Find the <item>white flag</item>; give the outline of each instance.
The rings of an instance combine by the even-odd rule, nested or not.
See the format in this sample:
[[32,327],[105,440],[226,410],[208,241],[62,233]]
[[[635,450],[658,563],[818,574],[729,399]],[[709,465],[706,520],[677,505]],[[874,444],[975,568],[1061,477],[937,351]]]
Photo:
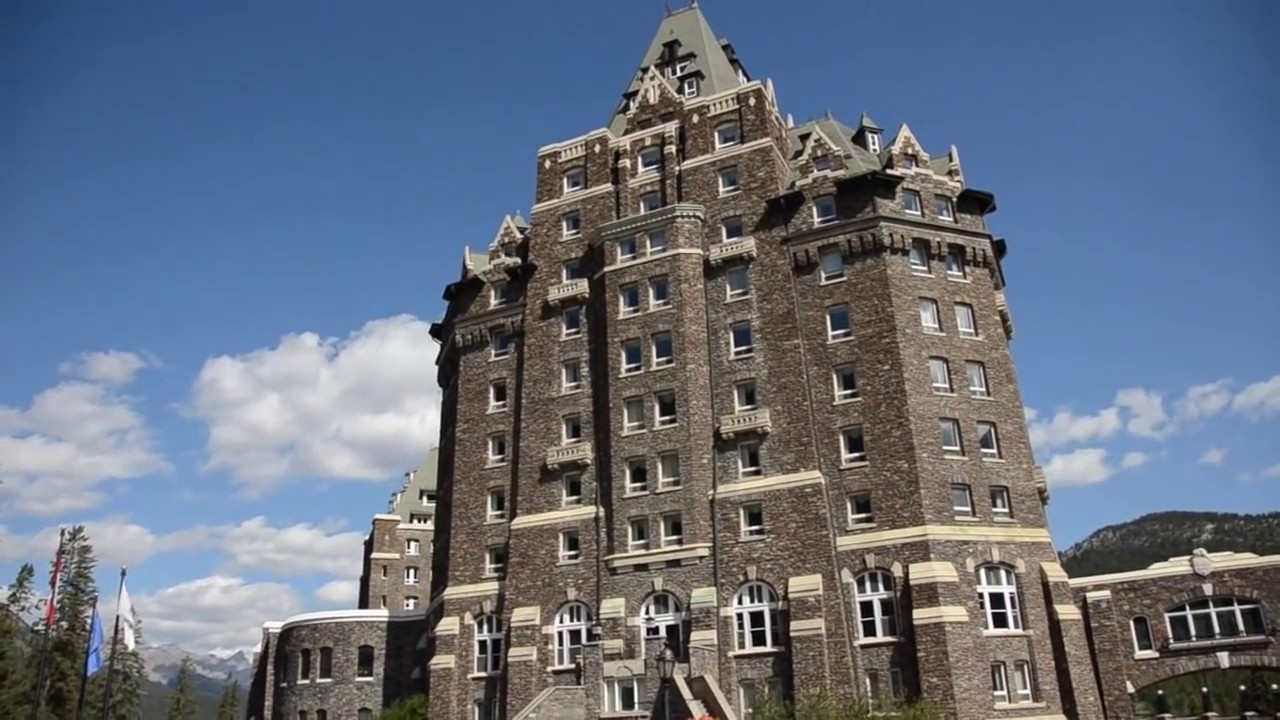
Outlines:
[[136,618],[133,607],[123,580],[122,579],[120,590],[117,616],[120,627],[121,639],[127,649],[133,652],[136,648]]

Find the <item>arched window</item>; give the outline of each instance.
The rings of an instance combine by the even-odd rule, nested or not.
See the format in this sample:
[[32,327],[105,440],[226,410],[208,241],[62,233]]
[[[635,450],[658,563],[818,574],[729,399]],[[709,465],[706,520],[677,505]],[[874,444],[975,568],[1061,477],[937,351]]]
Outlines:
[[312,655],[310,649],[302,649],[299,653],[299,674],[298,679],[301,681],[309,681],[311,678],[311,667]]
[[321,647],[319,653],[318,679],[323,680],[332,679],[333,651],[333,647]]
[[1243,600],[1232,597],[1198,599],[1176,607],[1165,613],[1171,640],[1175,643],[1238,638],[1266,635],[1266,625],[1261,603],[1253,600]]
[[372,678],[374,675],[375,653],[374,647],[369,645],[361,645],[357,651],[357,678]]
[[474,622],[475,632],[475,663],[474,672],[480,674],[497,674],[500,670],[501,666],[503,635],[503,626],[501,618],[491,613],[480,617]]
[[1136,652],[1150,652],[1154,650],[1154,645],[1152,633],[1148,618],[1144,616],[1134,616],[1131,621],[1131,627],[1134,645]]
[[675,596],[666,592],[659,592],[647,597],[640,610],[640,618],[642,630],[642,636],[645,640],[656,639],[665,639],[672,652],[682,656],[683,648],[683,615],[681,605]]
[[1015,572],[1007,567],[1000,565],[985,565],[977,568],[977,586],[979,605],[982,616],[982,622],[984,630],[1021,630],[1022,624]]
[[896,597],[893,577],[887,572],[880,570],[873,570],[862,573],[855,580],[855,597],[861,639],[895,638],[898,633],[896,617]]
[[360,708],[357,712],[357,720],[373,720],[373,711],[369,708]]
[[323,709],[317,709],[315,714],[316,720],[328,720],[327,710]]
[[556,615],[554,623],[554,638],[555,662],[557,666],[563,667],[572,666],[581,654],[582,648],[586,641],[589,625],[589,610],[582,602],[571,602],[562,607]]
[[778,648],[781,644],[780,640],[777,596],[771,587],[762,582],[750,582],[740,588],[734,599],[734,610],[736,622],[737,649],[744,650]]

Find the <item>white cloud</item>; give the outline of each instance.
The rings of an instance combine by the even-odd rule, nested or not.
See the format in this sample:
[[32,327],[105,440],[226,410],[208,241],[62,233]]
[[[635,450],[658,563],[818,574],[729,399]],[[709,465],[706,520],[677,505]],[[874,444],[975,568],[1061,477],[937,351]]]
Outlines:
[[61,373],[82,379],[90,382],[108,385],[122,385],[131,382],[140,370],[150,367],[159,367],[159,362],[154,357],[138,353],[110,350],[110,351],[84,353],[74,361],[63,363],[58,367]]
[[1108,464],[1108,452],[1101,448],[1081,448],[1070,452],[1052,456],[1044,466],[1044,470],[1047,482],[1054,487],[1089,485],[1101,482],[1112,476],[1116,470]]
[[1176,415],[1180,420],[1189,421],[1218,415],[1232,403],[1233,394],[1230,388],[1231,384],[1230,380],[1220,380],[1215,382],[1191,387],[1176,405]]
[[[89,541],[92,545],[100,569],[140,564],[157,553],[185,550],[204,545],[210,538],[210,529],[198,527],[158,536],[149,529],[120,517],[109,517],[102,519],[83,522]],[[53,559],[58,543],[59,527],[49,526],[29,535],[15,535],[0,525],[0,562],[33,562],[42,570],[41,562]]]
[[294,590],[288,585],[270,582],[250,583],[241,578],[222,575],[214,575],[184,582],[151,594],[138,594],[131,589],[131,595],[141,620],[144,642],[151,644],[175,643],[189,651],[224,654],[240,650],[250,652],[260,643],[262,623],[269,620],[281,620],[301,611],[302,605]]
[[1280,413],[1280,375],[1275,375],[1267,380],[1253,383],[1245,388],[1232,399],[1231,404],[1232,410],[1253,418],[1258,419],[1274,414]]
[[345,578],[360,576],[364,534],[355,531],[331,533],[320,527],[305,523],[284,527],[271,527],[265,517],[259,516],[233,526],[225,526],[213,529],[233,567],[241,569],[261,569],[280,575],[299,575],[323,573]]
[[1140,437],[1154,439],[1163,439],[1171,430],[1168,424],[1169,417],[1165,410],[1163,395],[1140,388],[1129,388],[1118,391],[1115,400],[1115,406],[1126,411],[1129,418],[1125,427],[1130,434]]
[[399,474],[419,457],[438,435],[440,399],[433,366],[438,347],[428,334],[428,323],[404,314],[371,322],[345,339],[323,338],[311,332],[284,336],[275,348],[212,358],[206,362],[195,381],[188,413],[208,426],[206,469],[230,471],[250,496],[259,496],[297,476],[350,480],[382,480]]
[[1142,466],[1148,463],[1151,457],[1149,453],[1137,451],[1132,451],[1125,454],[1122,458],[1120,466],[1125,469],[1130,469]]
[[1227,456],[1227,452],[1224,448],[1216,447],[1210,447],[1201,455],[1198,462],[1202,464],[1217,466],[1223,464]]
[[169,470],[170,465],[155,446],[153,435],[136,408],[136,400],[122,394],[120,385],[132,378],[139,369],[132,353],[94,353],[61,367],[62,372],[85,378],[67,380],[36,395],[27,409],[0,406],[0,507],[23,514],[50,515],[89,509],[106,499],[101,486],[108,481],[133,479]]
[[1119,409],[1113,407],[1105,409],[1096,415],[1076,415],[1066,410],[1060,410],[1047,420],[1039,421],[1036,411],[1030,411],[1030,436],[1032,444],[1038,448],[1047,448],[1106,439],[1113,436],[1123,428]]
[[317,599],[328,604],[352,607],[358,604],[359,582],[354,580],[338,580],[326,583],[317,589],[314,594]]
[[1269,479],[1275,479],[1280,478],[1280,463],[1277,463],[1261,471],[1261,477]]

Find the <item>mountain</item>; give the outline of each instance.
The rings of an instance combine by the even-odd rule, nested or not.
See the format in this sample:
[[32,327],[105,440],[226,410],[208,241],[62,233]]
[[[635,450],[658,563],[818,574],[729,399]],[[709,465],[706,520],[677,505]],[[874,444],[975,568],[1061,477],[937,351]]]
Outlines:
[[[211,686],[218,692],[229,674],[233,680],[239,681],[242,687],[247,687],[251,679],[253,670],[252,659],[243,651],[224,657],[210,653],[206,654],[193,653],[173,644],[163,644],[154,646],[142,645],[139,649],[147,667],[149,679],[161,683],[170,683],[176,676],[183,657],[190,657],[197,675],[198,687]],[[202,681],[213,680],[211,684]]]
[[1145,515],[1133,520],[1103,527],[1061,553],[1062,565],[1070,576],[1077,577],[1143,569],[1172,557],[1190,555],[1197,547],[1212,552],[1228,551],[1251,552],[1261,555],[1280,554],[1280,512],[1257,514],[1179,511],[1167,511]]

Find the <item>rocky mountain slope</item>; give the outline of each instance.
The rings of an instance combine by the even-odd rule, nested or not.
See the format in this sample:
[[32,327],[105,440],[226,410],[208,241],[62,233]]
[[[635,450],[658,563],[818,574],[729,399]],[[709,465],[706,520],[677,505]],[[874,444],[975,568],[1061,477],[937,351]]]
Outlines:
[[155,646],[142,645],[141,654],[145,662],[149,678],[153,681],[163,683],[171,682],[176,677],[181,660],[187,656],[191,657],[196,673],[203,678],[213,680],[219,689],[228,676],[240,682],[242,687],[247,687],[252,677],[252,660],[246,652],[242,651],[226,657],[210,654],[193,653],[173,644],[164,644]]
[[1168,511],[1145,515],[1133,520],[1101,528],[1061,553],[1062,563],[1070,576],[1076,577],[1142,569],[1171,557],[1189,555],[1195,548],[1203,548],[1210,552],[1227,551],[1253,552],[1259,554],[1280,554],[1280,512],[1252,514],[1182,511]]

